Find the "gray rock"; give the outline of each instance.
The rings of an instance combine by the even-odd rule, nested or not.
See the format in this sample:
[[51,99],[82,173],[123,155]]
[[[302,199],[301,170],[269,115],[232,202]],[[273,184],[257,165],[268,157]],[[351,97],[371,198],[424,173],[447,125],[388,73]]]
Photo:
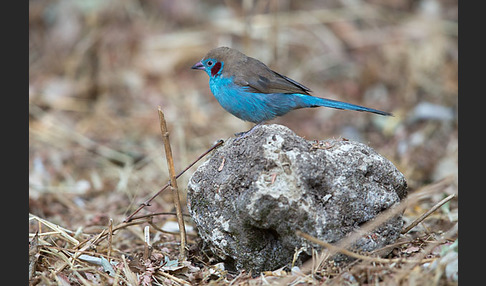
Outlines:
[[[229,267],[254,273],[276,269],[290,263],[296,250],[302,249],[298,262],[309,258],[313,249],[319,247],[294,234],[299,230],[331,243],[338,241],[367,221],[371,220],[382,211],[393,206],[406,196],[407,186],[403,175],[386,159],[364,144],[342,140],[308,141],[298,136],[286,127],[279,125],[263,125],[255,128],[252,134],[236,141],[231,139],[213,153],[211,157],[198,168],[189,181],[187,198],[189,211],[201,237],[215,254],[227,262]],[[358,240],[354,246],[359,250],[370,251],[392,243],[399,237],[403,222],[400,215],[391,219],[371,235]]]

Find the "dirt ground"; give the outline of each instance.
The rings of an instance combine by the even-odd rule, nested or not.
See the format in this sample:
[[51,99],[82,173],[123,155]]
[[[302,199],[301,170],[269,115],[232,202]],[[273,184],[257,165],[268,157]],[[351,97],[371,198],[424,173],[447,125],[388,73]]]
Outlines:
[[[198,1],[194,0],[108,1],[69,1],[39,0],[29,2],[29,278],[31,285],[275,285],[457,285],[458,157],[458,3],[450,0],[289,1]],[[232,116],[220,106],[209,90],[207,74],[189,68],[216,46],[230,46],[264,62],[271,68],[300,82],[312,90],[312,94],[393,112],[393,117],[324,108],[297,110],[270,122],[285,125],[306,139],[346,138],[367,144],[394,163],[407,179],[409,195],[404,215],[406,227],[431,210],[420,223],[402,235],[386,258],[365,252],[351,264],[340,265],[317,254],[310,263],[298,268],[270,271],[254,277],[249,273],[231,273],[202,248],[190,218],[186,216],[187,238],[187,259],[181,261],[174,204],[168,188],[138,213],[140,217],[127,223],[127,217],[168,182],[169,177],[157,110],[160,105],[168,126],[176,173],[182,170],[217,142],[253,126]],[[203,158],[177,180],[183,212],[187,214],[185,195],[188,180]],[[445,197],[448,202],[433,210]]]

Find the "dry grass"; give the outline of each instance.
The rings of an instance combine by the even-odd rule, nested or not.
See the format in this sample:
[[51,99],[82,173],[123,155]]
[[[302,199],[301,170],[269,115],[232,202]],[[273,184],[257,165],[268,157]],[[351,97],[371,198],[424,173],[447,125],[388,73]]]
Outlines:
[[[127,1],[56,1],[29,1],[29,181],[29,280],[32,285],[170,285],[197,284],[208,285],[314,284],[335,285],[456,285],[452,270],[457,259],[457,73],[457,1],[240,1]],[[342,250],[344,244],[315,255],[312,260],[298,268],[277,270],[253,277],[247,273],[227,273],[216,260],[201,249],[190,218],[186,217],[187,237],[187,261],[178,261],[180,236],[170,225],[177,222],[171,192],[164,191],[139,213],[139,218],[124,222],[128,215],[166,184],[169,178],[156,107],[161,106],[167,121],[176,173],[186,167],[218,140],[251,127],[224,111],[209,92],[207,75],[189,69],[210,49],[222,45],[232,46],[265,62],[274,69],[310,87],[315,95],[334,98],[393,112],[395,117],[387,118],[355,112],[317,109],[295,111],[273,122],[285,125],[308,139],[343,137],[364,142],[392,161],[408,180],[410,194],[403,217],[408,225],[450,194],[456,196],[431,213],[396,242],[390,255],[379,259],[378,253],[360,253],[361,258],[347,265],[338,265],[329,259],[330,253]],[[177,179],[184,212],[187,181],[197,164]],[[424,103],[433,105],[424,115],[419,112]]]

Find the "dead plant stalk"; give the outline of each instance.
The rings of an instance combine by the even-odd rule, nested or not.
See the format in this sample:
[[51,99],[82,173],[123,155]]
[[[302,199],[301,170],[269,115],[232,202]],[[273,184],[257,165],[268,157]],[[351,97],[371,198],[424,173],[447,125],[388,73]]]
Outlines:
[[[163,192],[164,190],[170,186],[170,182],[165,185],[156,193],[151,197],[144,202],[132,213],[127,217],[125,218],[124,222],[127,223],[134,219],[138,219],[144,217],[145,217],[145,215],[136,217],[135,216],[139,211],[145,207],[150,205],[150,202]],[[216,143],[202,154],[190,164],[182,171],[176,176],[176,179],[180,177],[183,174],[190,168],[193,166],[200,160],[212,151],[222,145],[225,142],[222,140],[218,140]],[[152,215],[147,215],[150,216]]]
[[403,234],[407,233],[421,222],[431,214],[441,207],[443,205],[455,197],[455,194],[452,194],[450,195],[439,202],[430,209],[415,220],[408,226],[407,227],[403,229],[401,233]]
[[169,137],[169,133],[167,127],[164,114],[159,105],[158,110],[160,125],[160,127],[165,148],[165,152],[169,171],[171,188],[173,196],[174,203],[176,210],[177,218],[179,227],[180,235],[180,251],[179,255],[180,261],[185,260],[186,254],[185,256],[186,234],[181,205],[179,197],[178,188],[176,179],[176,175],[172,153],[170,143]]

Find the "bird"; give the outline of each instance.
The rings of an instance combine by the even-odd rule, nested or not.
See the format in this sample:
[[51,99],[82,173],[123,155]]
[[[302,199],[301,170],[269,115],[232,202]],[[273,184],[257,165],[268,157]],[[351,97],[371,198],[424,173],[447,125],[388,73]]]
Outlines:
[[273,70],[257,59],[248,56],[233,48],[227,47],[218,47],[211,50],[198,62],[193,65],[190,69],[203,70],[209,75],[209,88],[217,100],[224,109],[241,120],[251,122],[256,124],[253,128],[277,117],[282,116],[293,110],[303,108],[326,107],[345,110],[363,111],[391,117],[391,113],[375,109],[336,100],[313,96],[309,88],[294,80]]

